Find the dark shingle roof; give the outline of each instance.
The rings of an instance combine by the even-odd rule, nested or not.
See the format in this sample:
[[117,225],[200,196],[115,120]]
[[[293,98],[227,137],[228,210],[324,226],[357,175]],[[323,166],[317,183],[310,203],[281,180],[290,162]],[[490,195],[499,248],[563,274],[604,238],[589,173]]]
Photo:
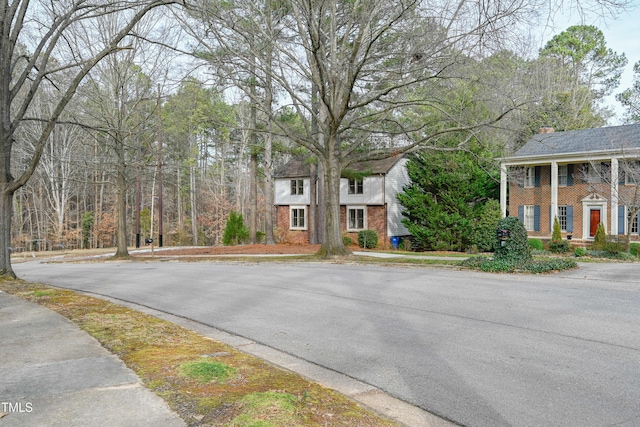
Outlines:
[[[347,169],[353,170],[359,172],[364,172],[368,171],[374,174],[384,174],[388,172],[402,156],[401,155],[397,155],[385,159],[365,161],[352,164]],[[306,159],[300,158],[293,158],[275,173],[275,178],[298,178],[307,177],[310,175],[308,162],[306,164]]]
[[541,134],[537,134],[515,153],[512,157],[551,156],[555,155],[574,154],[594,151],[640,149],[640,124],[628,125],[598,128]]

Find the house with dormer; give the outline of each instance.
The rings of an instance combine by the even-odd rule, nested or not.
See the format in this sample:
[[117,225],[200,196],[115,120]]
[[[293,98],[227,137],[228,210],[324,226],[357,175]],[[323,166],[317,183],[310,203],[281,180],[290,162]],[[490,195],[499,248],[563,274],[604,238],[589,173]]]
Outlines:
[[[401,156],[395,156],[386,159],[361,162],[350,165],[349,170],[353,176],[343,176],[340,183],[340,196],[341,228],[343,233],[357,242],[357,233],[368,228],[377,232],[380,246],[388,246],[391,237],[402,237],[410,234],[402,222],[402,208],[396,197],[410,181],[406,168],[407,159]],[[311,183],[310,165],[303,158],[293,158],[276,173],[274,184],[275,190],[276,228],[285,241],[296,243],[309,243],[310,209],[319,209],[318,205],[322,197],[319,190],[321,186],[319,182]],[[318,213],[315,218],[321,218]],[[316,189],[312,195],[312,188]],[[312,197],[316,203],[312,204]]]
[[500,199],[503,216],[518,216],[524,224],[530,237],[551,238],[554,220],[557,216],[564,238],[588,242],[594,238],[598,225],[602,223],[608,235],[625,235],[629,230],[632,240],[640,240],[637,211],[640,207],[640,193],[637,186],[640,181],[640,124],[561,132],[555,132],[550,128],[544,128],[511,156],[500,159],[501,169],[501,192]]

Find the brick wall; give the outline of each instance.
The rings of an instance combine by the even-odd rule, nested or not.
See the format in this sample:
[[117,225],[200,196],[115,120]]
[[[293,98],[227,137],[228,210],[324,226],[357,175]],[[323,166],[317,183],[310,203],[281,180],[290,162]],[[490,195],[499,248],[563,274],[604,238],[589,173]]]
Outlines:
[[[612,216],[617,216],[618,212],[611,212],[611,192],[609,183],[586,183],[581,176],[581,164],[575,164],[573,173],[574,179],[572,186],[558,187],[558,206],[566,205],[574,207],[573,222],[573,233],[562,233],[565,238],[567,234],[572,234],[573,239],[586,239],[590,236],[582,236],[584,221],[588,223],[589,219],[583,217],[583,205],[582,200],[595,192],[607,200],[607,222],[606,226],[608,234],[617,234],[617,230],[611,230]],[[551,165],[541,167],[540,176],[540,187],[525,188],[510,180],[509,187],[509,204],[508,208],[510,216],[518,216],[518,206],[525,205],[540,205],[540,231],[528,231],[529,237],[551,238],[551,217],[550,213],[551,191]],[[619,185],[619,191],[621,195],[619,204],[623,205],[625,200],[629,200],[634,191],[634,187],[627,185]],[[632,240],[640,240],[637,235],[632,236]]]
[[[276,206],[276,237],[279,242],[298,244],[307,244],[309,241],[309,231],[293,230],[289,229],[290,213],[289,206]],[[390,245],[389,238],[386,234],[386,206],[367,206],[367,228],[375,231],[378,235],[378,247],[387,247]],[[346,206],[340,206],[340,227],[343,235],[350,236],[354,242],[357,242],[357,232],[346,232]]]

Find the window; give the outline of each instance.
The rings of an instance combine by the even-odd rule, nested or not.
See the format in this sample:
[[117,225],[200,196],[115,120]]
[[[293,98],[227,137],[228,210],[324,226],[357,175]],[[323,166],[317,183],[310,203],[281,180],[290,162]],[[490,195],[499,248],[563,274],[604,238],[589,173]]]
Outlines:
[[588,168],[587,181],[589,183],[600,183],[604,182],[604,177],[610,176],[609,173],[609,168],[607,164],[601,163],[596,164],[588,164]]
[[306,221],[306,207],[290,207],[290,229],[295,230],[307,230]]
[[525,205],[524,208],[524,220],[523,222],[526,230],[533,231],[535,227],[535,209],[534,205]]
[[303,195],[304,193],[304,180],[300,179],[292,179],[291,182],[291,195]]
[[568,166],[566,165],[559,165],[558,168],[558,185],[561,186],[567,186],[568,184]]
[[351,177],[348,181],[348,194],[363,194],[363,178],[355,178],[351,179]]
[[[635,214],[631,222],[631,233],[634,234],[638,234],[638,214]],[[631,215],[630,212],[628,213],[629,217]]]
[[524,187],[526,188],[530,188],[534,187],[535,183],[535,167],[526,167],[525,170],[525,178]]
[[567,206],[558,206],[558,216],[557,216],[560,227],[562,231],[567,231]]
[[362,230],[366,228],[366,209],[363,207],[356,208],[348,207],[347,210],[347,231],[357,231]]

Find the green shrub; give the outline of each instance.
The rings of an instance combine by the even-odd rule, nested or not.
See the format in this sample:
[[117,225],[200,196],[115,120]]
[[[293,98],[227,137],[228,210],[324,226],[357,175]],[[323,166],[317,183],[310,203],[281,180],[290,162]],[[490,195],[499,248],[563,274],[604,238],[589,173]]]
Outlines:
[[232,211],[229,216],[224,232],[223,237],[223,245],[236,245],[244,243],[248,240],[249,236],[249,232],[244,225],[242,214]]
[[404,238],[401,243],[402,249],[402,250],[407,251],[412,251],[412,241],[408,238]]
[[530,248],[533,250],[543,251],[544,249],[544,244],[541,239],[533,238],[527,240]]
[[477,251],[488,252],[493,250],[494,246],[495,234],[498,223],[502,217],[500,204],[498,200],[490,199],[481,208],[478,218],[472,223],[471,236],[471,246],[476,246]]
[[630,248],[629,253],[635,256],[638,256],[639,252],[640,244],[636,243],[630,243]]
[[601,248],[604,251],[615,255],[621,253],[626,252],[627,247],[625,241],[620,241],[617,236],[608,236],[604,244]]
[[581,257],[586,255],[587,253],[586,249],[582,247],[576,247],[574,251],[574,255],[577,257]]
[[378,243],[378,237],[377,233],[373,230],[361,230],[358,234],[358,243],[361,248],[372,249],[376,247]]
[[604,224],[600,223],[597,228],[596,233],[594,237],[593,248],[596,250],[603,250],[606,243],[606,236],[604,228]]
[[353,239],[349,236],[346,235],[342,237],[343,244],[346,246],[350,246],[353,245]]
[[555,271],[561,271],[577,267],[577,263],[573,259],[561,258],[553,259],[531,260],[522,264],[512,263],[502,260],[491,259],[486,257],[479,256],[477,257],[472,257],[462,262],[460,265],[486,272],[502,272],[509,273],[518,271],[537,274]]
[[552,235],[552,242],[558,242],[562,241],[562,237],[560,225],[557,217],[554,217],[554,221]]
[[570,245],[568,241],[564,240],[559,240],[561,241],[553,241],[549,243],[549,247],[548,248],[550,252],[555,253],[565,253],[569,252],[570,248]]
[[527,233],[521,221],[516,217],[508,217],[501,219],[498,223],[498,230],[504,229],[509,231],[509,236],[506,240],[501,241],[495,236],[495,247],[494,260],[502,262],[506,262],[514,264],[522,264],[531,260],[532,256],[530,247],[528,241]]
[[266,233],[261,231],[257,231],[256,234],[256,242],[259,243],[265,243]]

